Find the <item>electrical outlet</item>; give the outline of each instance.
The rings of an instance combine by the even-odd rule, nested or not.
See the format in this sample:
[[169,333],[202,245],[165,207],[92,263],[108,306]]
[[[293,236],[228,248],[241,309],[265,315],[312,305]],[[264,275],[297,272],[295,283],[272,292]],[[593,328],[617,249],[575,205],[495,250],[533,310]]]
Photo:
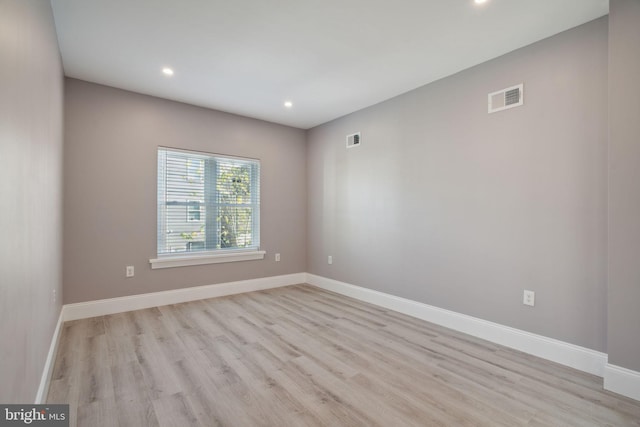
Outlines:
[[280,253],[276,253],[275,256],[275,260],[276,262],[280,262],[281,258]]
[[57,300],[57,293],[56,289],[53,289],[52,294],[53,303],[55,303]]
[[523,299],[523,303],[524,305],[533,306],[535,305],[535,292],[533,291],[528,290],[524,290]]
[[333,262],[332,256],[330,254],[327,259],[328,264],[330,264],[330,266]]
[[134,266],[126,266],[126,276],[127,278],[134,277]]

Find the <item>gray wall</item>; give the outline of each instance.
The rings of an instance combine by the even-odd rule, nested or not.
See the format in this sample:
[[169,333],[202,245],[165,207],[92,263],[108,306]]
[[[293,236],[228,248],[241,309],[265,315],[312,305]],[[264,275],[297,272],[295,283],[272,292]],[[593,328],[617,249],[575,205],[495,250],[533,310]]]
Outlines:
[[[63,76],[50,2],[38,0],[0,0],[0,236],[0,373],[0,403],[34,401],[55,326],[61,309],[62,289],[61,285],[62,215],[62,150]],[[55,302],[53,298],[54,290],[58,294]]]
[[640,372],[640,259],[640,85],[638,81],[640,74],[640,0],[610,0],[609,60],[609,270],[608,317],[608,345],[609,363]]
[[[64,275],[65,303],[69,303],[292,273],[304,272],[306,267],[306,154],[305,133],[301,130],[129,92],[67,78],[65,95],[64,252]],[[158,145],[261,159],[261,248],[268,252],[264,260],[151,270],[148,260],[156,257],[156,175],[157,149]],[[135,265],[135,278],[125,278],[125,265]],[[276,263],[273,256],[277,252],[281,253],[281,261]]]
[[[395,98],[312,129],[308,133],[308,272],[400,296],[601,351],[606,349],[607,21],[605,17]],[[523,82],[525,86],[525,106],[487,115],[487,93]],[[345,135],[361,130],[363,146],[346,150]],[[523,289],[536,291],[536,307],[522,306]],[[333,265],[327,265],[327,255],[333,255]]]

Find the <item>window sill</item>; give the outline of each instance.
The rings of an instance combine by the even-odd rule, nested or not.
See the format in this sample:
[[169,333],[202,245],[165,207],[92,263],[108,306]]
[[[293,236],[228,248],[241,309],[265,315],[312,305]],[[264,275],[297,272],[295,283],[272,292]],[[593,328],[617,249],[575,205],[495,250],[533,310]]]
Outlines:
[[264,259],[266,251],[253,250],[255,251],[237,251],[221,253],[206,253],[198,255],[185,255],[160,257],[156,259],[149,260],[152,269],[156,269],[178,267],[209,264],[233,262],[252,260]]

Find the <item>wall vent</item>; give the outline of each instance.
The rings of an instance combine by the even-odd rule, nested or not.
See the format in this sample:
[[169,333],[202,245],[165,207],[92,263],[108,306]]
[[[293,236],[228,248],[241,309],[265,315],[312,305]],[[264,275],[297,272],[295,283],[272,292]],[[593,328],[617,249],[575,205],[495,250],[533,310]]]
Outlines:
[[346,140],[346,146],[347,148],[351,148],[360,146],[361,142],[361,134],[362,133],[358,132],[350,135],[347,135]]
[[488,96],[488,113],[492,113],[515,107],[523,105],[523,84],[519,84],[502,90],[491,93]]

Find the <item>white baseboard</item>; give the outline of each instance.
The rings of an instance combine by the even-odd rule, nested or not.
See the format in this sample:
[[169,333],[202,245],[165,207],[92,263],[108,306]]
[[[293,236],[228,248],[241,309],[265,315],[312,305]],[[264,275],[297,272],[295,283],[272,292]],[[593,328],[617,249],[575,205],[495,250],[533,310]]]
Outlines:
[[63,321],[67,321],[93,317],[130,311],[191,301],[249,292],[305,283],[306,279],[306,272],[286,275],[276,276],[210,285],[201,286],[158,292],[122,297],[64,305],[63,310]]
[[604,376],[607,359],[607,354],[554,339],[531,333],[433,306],[369,289],[307,273],[307,283],[317,287],[344,295],[424,320],[511,348],[602,377]]
[[426,304],[365,288],[307,273],[292,274],[144,294],[65,305],[60,314],[54,333],[37,394],[35,404],[45,402],[53,369],[63,321],[68,321],[166,305],[306,283],[452,329],[586,372],[603,377],[605,389],[640,401],[640,373],[607,363],[607,354],[554,339],[531,333]]
[[35,404],[41,404],[46,402],[48,392],[51,379],[53,372],[57,350],[62,329],[63,319],[63,311],[61,310],[51,341],[50,347],[48,353],[43,370],[40,383],[35,400]]
[[636,400],[640,400],[640,372],[609,364],[605,366],[604,385],[605,389],[631,398]]

